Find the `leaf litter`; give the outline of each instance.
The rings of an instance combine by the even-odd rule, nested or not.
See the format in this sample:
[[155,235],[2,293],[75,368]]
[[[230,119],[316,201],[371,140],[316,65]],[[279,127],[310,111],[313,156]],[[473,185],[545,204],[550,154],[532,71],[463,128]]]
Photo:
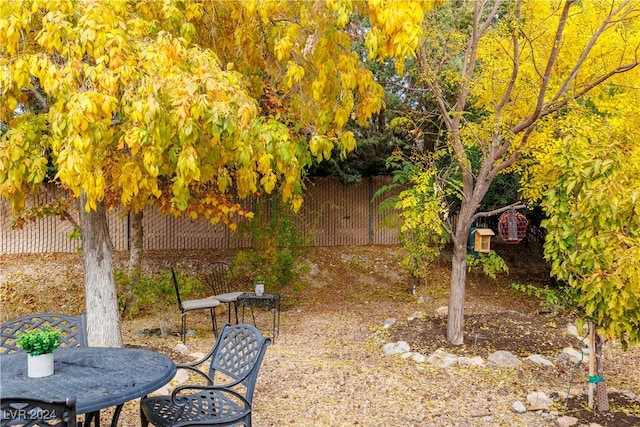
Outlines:
[[[267,351],[254,395],[253,424],[259,426],[549,426],[555,423],[534,412],[515,414],[510,407],[515,400],[525,401],[531,391],[562,394],[571,388],[586,391],[588,378],[586,363],[576,368],[572,362],[555,359],[564,346],[577,346],[576,339],[565,333],[570,317],[554,313],[541,314],[538,301],[510,289],[511,282],[545,284],[548,279],[543,261],[523,253],[523,249],[511,247],[501,253],[512,267],[510,275],[493,280],[470,272],[468,276],[464,346],[448,347],[443,335],[447,320],[435,314],[437,308],[446,305],[450,265],[446,254],[433,264],[430,273],[418,287],[416,296],[410,294],[410,280],[397,266],[398,246],[366,246],[360,247],[309,248],[305,257],[312,267],[306,278],[308,285],[296,291],[267,284],[267,291],[282,294],[280,334]],[[56,308],[70,315],[84,311],[81,258],[76,254],[39,255],[3,255],[0,259],[0,297],[2,321],[29,313],[50,311],[51,301],[62,301]],[[586,408],[583,395],[570,399],[566,409],[562,398],[552,406],[557,415],[576,416],[583,425],[595,421],[604,426],[640,425],[640,403],[627,398],[629,392],[640,395],[636,369],[640,364],[640,348],[623,352],[617,344],[609,342],[605,349],[605,371],[612,412],[601,416]],[[215,341],[205,314],[189,314],[189,325],[196,328],[196,334],[187,339],[189,354],[178,353],[180,315],[177,309],[172,314],[172,333],[166,337],[138,334],[158,327],[156,317],[148,315],[122,321],[124,345],[149,348],[169,355],[178,364],[205,353]],[[494,350],[509,350],[520,358],[539,353],[554,361],[554,367],[542,367],[526,362],[514,368],[456,366],[444,369],[400,357],[383,355],[382,344],[400,340],[409,342],[412,350],[428,356],[438,348],[460,355],[487,357]],[[145,252],[144,270],[157,271],[175,265],[194,270],[202,263],[234,257],[232,251]],[[139,426],[137,401],[125,404],[120,425]],[[257,325],[266,335],[270,335],[271,312],[257,312]],[[115,253],[114,262],[121,269],[126,265],[127,253]],[[389,317],[399,321],[387,329],[382,326]],[[217,312],[220,324],[226,320],[226,312]],[[110,411],[103,411],[103,423],[109,423]]]

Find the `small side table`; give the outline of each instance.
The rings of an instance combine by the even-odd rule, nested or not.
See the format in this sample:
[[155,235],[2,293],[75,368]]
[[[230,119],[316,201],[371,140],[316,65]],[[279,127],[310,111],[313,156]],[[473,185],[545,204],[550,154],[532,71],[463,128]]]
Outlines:
[[250,307],[254,326],[256,326],[255,316],[253,310],[254,307],[260,308],[271,309],[273,312],[273,338],[275,341],[275,336],[279,334],[280,322],[280,294],[269,294],[265,293],[259,296],[252,292],[240,294],[237,299],[237,304],[242,306],[242,321],[244,324],[244,319],[245,307]]

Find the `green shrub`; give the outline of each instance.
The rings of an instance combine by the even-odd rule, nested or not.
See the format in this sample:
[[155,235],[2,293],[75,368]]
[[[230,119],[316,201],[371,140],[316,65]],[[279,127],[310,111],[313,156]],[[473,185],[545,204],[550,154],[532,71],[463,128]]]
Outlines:
[[541,287],[530,284],[523,285],[525,284],[512,283],[511,287],[516,290],[523,293],[528,296],[532,296],[540,300],[543,307],[555,312],[564,311],[572,311],[576,306],[577,298],[577,294],[576,290],[567,285],[554,289],[546,285]]
[[253,283],[258,276],[262,278],[267,286],[275,285],[282,286],[292,284],[296,285],[301,275],[306,271],[307,265],[301,261],[302,248],[309,242],[310,237],[305,237],[294,221],[295,215],[289,206],[275,197],[260,198],[256,204],[254,219],[240,225],[238,229],[238,236],[249,236],[252,242],[251,249],[239,251],[232,261],[234,274],[237,279],[246,283]]
[[494,251],[490,250],[488,254],[480,253],[476,256],[467,254],[466,259],[469,270],[476,268],[481,268],[484,274],[494,279],[496,278],[497,274],[510,272],[508,266],[504,260]]
[[373,199],[386,194],[386,199],[382,200],[379,206],[379,212],[385,216],[381,226],[398,231],[398,237],[405,251],[400,258],[400,266],[418,281],[426,277],[432,262],[437,258],[446,243],[450,242],[450,237],[443,226],[444,220],[448,214],[443,191],[436,181],[436,170],[433,166],[436,159],[431,153],[418,156],[407,157],[400,151],[396,151],[387,161],[389,167],[393,169],[393,182],[380,188],[375,194]]
[[[134,305],[128,309],[132,317],[144,312],[152,312],[158,317],[162,334],[166,335],[170,316],[176,313],[178,308],[177,297],[170,270],[165,270],[155,275],[140,274],[137,283],[131,283],[131,276],[122,270],[114,270],[114,276],[118,293],[118,298],[121,311],[124,310],[124,289],[131,287],[134,297]],[[203,297],[203,285],[196,277],[175,269],[182,299],[194,299]]]

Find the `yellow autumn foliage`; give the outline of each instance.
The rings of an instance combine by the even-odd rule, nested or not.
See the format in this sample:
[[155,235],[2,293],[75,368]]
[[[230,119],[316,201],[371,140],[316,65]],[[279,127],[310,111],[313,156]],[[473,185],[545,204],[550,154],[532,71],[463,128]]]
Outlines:
[[[262,190],[269,192],[281,189],[284,199],[299,201],[301,175],[305,163],[296,159],[305,154],[290,137],[284,124],[259,118],[258,105],[246,88],[247,79],[237,72],[223,69],[215,52],[190,43],[193,25],[203,18],[204,3],[142,1],[133,3],[106,1],[97,3],[29,1],[15,2],[2,0],[0,4],[0,80],[2,84],[0,118],[9,128],[0,142],[0,151],[12,154],[0,162],[0,195],[12,199],[15,213],[24,207],[25,195],[44,181],[47,164],[56,171],[55,179],[78,195],[83,191],[87,196],[87,210],[93,209],[109,195],[117,196],[124,207],[138,210],[155,201],[168,212],[188,211],[190,215],[210,217],[212,221],[232,222],[234,214],[249,215],[230,201],[222,203],[233,186],[243,196]],[[34,103],[27,96],[38,92],[47,109],[39,114],[16,114],[22,104],[26,110]],[[291,76],[293,82],[299,82],[304,76],[304,68],[294,64]],[[287,38],[280,41],[283,57],[288,55]],[[26,139],[32,142],[28,150],[18,148]],[[216,200],[216,205],[209,205],[205,200]],[[24,168],[20,164],[39,167]]]

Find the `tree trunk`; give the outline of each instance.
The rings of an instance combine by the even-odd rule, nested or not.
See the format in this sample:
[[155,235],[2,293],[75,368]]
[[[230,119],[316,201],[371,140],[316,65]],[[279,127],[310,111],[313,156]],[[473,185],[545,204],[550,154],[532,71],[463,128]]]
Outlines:
[[455,239],[454,242],[450,288],[450,293],[448,305],[447,338],[448,342],[454,345],[462,345],[464,340],[463,330],[464,328],[464,308],[466,275],[466,239]]
[[122,342],[117,295],[113,274],[112,255],[112,246],[109,234],[105,206],[103,202],[98,203],[96,209],[89,212],[85,211],[86,196],[83,192],[79,198],[79,212],[83,251],[84,282],[88,329],[88,338],[90,346],[113,347],[122,347]]
[[129,280],[125,289],[125,304],[123,314],[126,318],[130,313],[131,309],[136,305],[136,298],[133,289],[137,284],[140,278],[143,250],[143,227],[142,223],[143,217],[143,211],[135,213],[131,212],[129,216],[130,222],[130,238],[129,240],[130,246],[129,250],[130,254],[128,268]]
[[[596,383],[595,392],[597,412],[609,412],[609,406],[607,390],[605,381],[603,380]],[[603,344],[603,339],[601,335],[596,332],[595,337],[595,355],[591,356],[596,358],[596,374],[601,380],[604,375],[604,366],[602,354]]]
[[143,249],[143,227],[142,223],[143,217],[143,212],[141,211],[136,213],[130,213],[130,244],[129,273],[139,272],[141,268]]
[[466,246],[469,238],[469,229],[474,218],[474,214],[488,187],[488,183],[483,181],[482,187],[479,183],[475,193],[467,189],[472,187],[469,183],[465,192],[466,196],[462,203],[455,226],[454,235],[452,236],[453,246],[452,271],[451,277],[448,310],[447,333],[447,341],[453,345],[462,345],[464,342],[464,307],[467,269],[466,258],[467,250]]

